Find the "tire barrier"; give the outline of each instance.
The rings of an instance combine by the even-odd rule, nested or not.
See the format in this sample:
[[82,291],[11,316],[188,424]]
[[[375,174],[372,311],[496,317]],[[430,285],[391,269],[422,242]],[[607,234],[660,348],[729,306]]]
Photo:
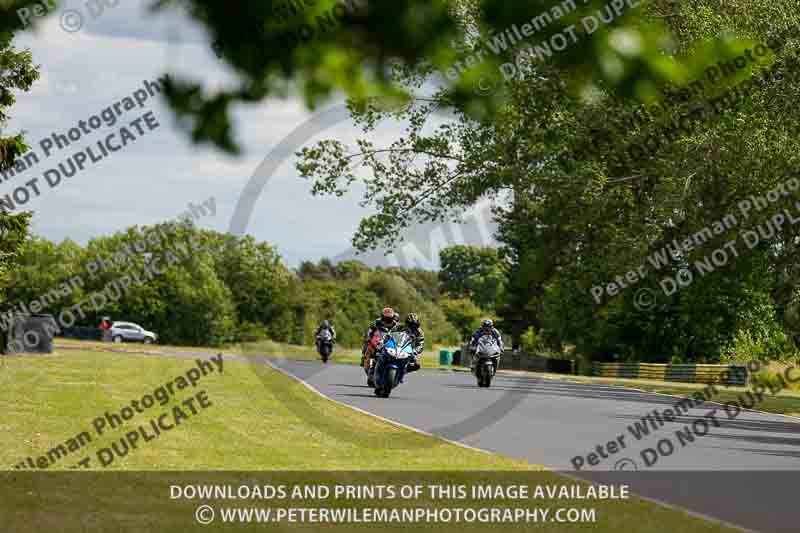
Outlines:
[[27,315],[23,314],[15,314],[11,320],[2,346],[4,354],[33,353],[53,353],[53,338],[58,329],[56,322],[52,315],[44,314]]
[[737,365],[715,364],[664,364],[631,362],[623,363],[607,363],[593,362],[592,367],[592,375],[602,377],[641,379],[649,379],[667,381],[745,386],[748,382],[747,366]]

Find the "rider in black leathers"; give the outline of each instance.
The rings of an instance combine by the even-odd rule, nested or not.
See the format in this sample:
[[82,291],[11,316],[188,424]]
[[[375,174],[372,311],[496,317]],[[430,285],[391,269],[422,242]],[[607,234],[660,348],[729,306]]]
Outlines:
[[[383,335],[392,331],[396,328],[399,322],[399,314],[392,309],[388,307],[383,309],[380,317],[369,327],[363,342],[362,351],[362,367],[368,368],[368,360],[367,356],[369,348],[369,343],[374,334],[378,331]],[[373,358],[377,355],[374,353],[369,353],[369,358]]]
[[[497,341],[501,354],[504,352],[504,347],[501,335],[498,330],[494,327],[494,323],[491,319],[487,319],[482,322],[481,326],[472,336],[469,347],[473,352],[477,346],[478,340],[485,335],[490,335]],[[477,361],[475,357],[472,357],[472,369],[474,372]]]
[[328,320],[324,320],[320,325],[317,330],[315,334],[315,342],[318,346],[319,340],[319,336],[322,331],[326,330],[330,331],[332,337],[332,341],[335,342],[336,340],[336,332],[333,326]]
[[413,372],[421,368],[420,362],[419,364],[421,354],[424,349],[424,342],[425,340],[424,333],[420,326],[420,321],[415,313],[409,313],[406,317],[403,330],[411,337],[415,354],[415,358],[410,362],[406,368],[406,372]]

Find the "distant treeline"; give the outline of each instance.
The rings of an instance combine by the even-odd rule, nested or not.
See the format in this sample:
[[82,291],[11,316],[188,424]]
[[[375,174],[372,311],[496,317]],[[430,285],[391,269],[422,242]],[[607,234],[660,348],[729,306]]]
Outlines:
[[[103,316],[137,323],[157,333],[162,343],[211,346],[269,338],[276,341],[303,344],[312,343],[315,329],[324,318],[333,321],[342,345],[358,346],[370,322],[376,319],[383,307],[391,306],[403,315],[413,311],[420,316],[429,343],[457,343],[476,326],[484,313],[468,299],[444,297],[438,273],[416,269],[370,268],[355,260],[334,265],[325,258],[317,264],[304,262],[296,272],[288,268],[272,246],[249,237],[240,237],[196,228],[189,223],[169,223],[156,226],[138,227],[93,239],[84,247],[68,239],[58,244],[36,237],[28,239],[12,269],[3,308],[17,310],[21,308],[56,315],[125,277],[142,278],[149,262],[158,261],[158,275],[141,284],[133,283],[121,298],[97,309],[83,304],[84,315],[76,325],[97,326]],[[199,243],[199,252],[188,255],[174,253],[185,242]],[[171,240],[150,238],[153,234],[171,234]],[[181,259],[171,262],[162,259],[171,255]],[[147,243],[146,251],[141,252],[143,242]]]

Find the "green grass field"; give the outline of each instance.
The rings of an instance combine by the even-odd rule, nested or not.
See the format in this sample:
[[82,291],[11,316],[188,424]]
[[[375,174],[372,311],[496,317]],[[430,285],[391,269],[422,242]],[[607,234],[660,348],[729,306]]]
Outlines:
[[[167,469],[276,470],[353,470],[370,468],[404,450],[425,448],[425,454],[412,455],[400,466],[407,470],[483,468],[493,469],[531,467],[495,456],[461,450],[455,455],[451,446],[401,429],[326,401],[268,367],[229,361],[224,367],[224,373],[204,376],[195,388],[179,391],[178,401],[204,389],[212,405],[183,423],[179,431],[166,432],[111,466],[127,470]],[[94,437],[92,421],[106,412],[118,410],[194,366],[195,360],[93,351],[58,350],[54,356],[9,357],[0,371],[0,391],[13,406],[0,421],[0,458],[8,469],[30,455],[34,458],[86,429]],[[132,428],[171,408],[173,402],[163,407],[157,405],[125,423]],[[109,446],[121,431],[99,436],[83,452]],[[88,454],[76,452],[57,462],[55,468],[67,468]]]
[[[204,390],[210,405],[176,426],[115,460],[105,469],[95,465],[95,471],[140,472],[133,478],[103,478],[108,488],[88,492],[68,478],[51,478],[45,487],[18,473],[14,483],[33,487],[30,492],[5,483],[4,505],[16,509],[10,531],[41,531],[48,526],[57,526],[54,530],[69,531],[75,511],[86,508],[81,498],[91,495],[93,508],[114,509],[115,520],[137,520],[143,507],[149,520],[157,516],[159,526],[151,531],[184,531],[193,523],[187,511],[197,503],[168,501],[163,478],[150,479],[140,471],[174,471],[169,479],[179,479],[181,471],[296,471],[319,477],[336,470],[346,479],[365,471],[393,470],[425,473],[438,480],[463,478],[465,472],[485,472],[487,477],[505,471],[504,479],[514,475],[534,476],[537,483],[564,484],[574,482],[525,462],[465,448],[395,426],[321,398],[284,375],[265,366],[223,359],[223,372],[200,377],[195,388],[175,389],[170,403],[138,413],[121,428],[117,428],[55,462],[49,470],[63,470],[121,437],[125,432],[169,410],[180,401]],[[0,386],[5,414],[0,421],[0,459],[7,470],[29,456],[35,458],[86,429],[94,438],[92,420],[108,411],[117,411],[196,366],[192,359],[61,348],[52,356],[8,357],[0,368]],[[727,531],[721,526],[635,498],[627,501],[591,501],[599,516],[595,524],[540,524],[535,527],[544,531],[590,530],[595,531]],[[39,508],[45,500],[66,514],[53,520]],[[487,524],[465,524],[458,529],[486,531]],[[442,526],[422,524],[414,529],[442,531]],[[294,527],[304,531],[318,531],[319,524]],[[537,506],[555,505],[559,501],[537,502]],[[381,527],[369,527],[373,531],[397,530]],[[420,501],[425,505],[439,505],[443,502]],[[526,530],[531,526],[523,524],[511,529]],[[387,474],[375,474],[376,479],[386,479]],[[578,501],[576,507],[585,507],[589,504]],[[360,529],[349,525],[343,530]]]

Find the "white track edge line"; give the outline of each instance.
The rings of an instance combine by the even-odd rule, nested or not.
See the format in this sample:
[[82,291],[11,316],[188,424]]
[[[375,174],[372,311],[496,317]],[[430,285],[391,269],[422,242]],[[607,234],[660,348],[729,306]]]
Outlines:
[[[381,416],[332,398],[318,390],[314,386],[285,369],[273,364],[268,358],[262,358],[267,365],[296,382],[304,386],[311,391],[321,397],[336,404],[353,410],[377,419],[392,425],[460,447],[485,454],[501,457],[507,457],[501,454],[478,448],[434,434],[425,431]],[[657,499],[636,494],[637,498],[654,503],[675,511],[684,513],[694,517],[747,533],[760,533],[757,531],[742,527],[699,512],[683,508]],[[581,482],[596,485],[599,484],[571,474],[551,469],[545,465],[540,465],[548,472]]]
[[291,379],[301,384],[319,396],[329,401],[367,415],[400,428],[406,429],[441,441],[474,451],[480,452],[484,454],[501,456],[499,454],[478,448],[431,433],[381,416],[332,398],[318,390],[314,386],[284,369],[276,365],[266,358],[264,360],[267,365],[280,372]]

